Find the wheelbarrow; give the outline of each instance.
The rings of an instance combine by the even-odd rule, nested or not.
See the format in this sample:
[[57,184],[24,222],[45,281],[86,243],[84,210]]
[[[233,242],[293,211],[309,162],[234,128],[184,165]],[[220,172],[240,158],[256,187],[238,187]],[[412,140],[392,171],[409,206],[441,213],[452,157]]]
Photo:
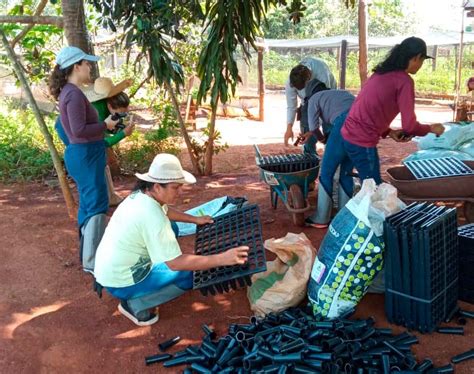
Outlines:
[[[417,180],[410,170],[405,166],[397,166],[387,169],[388,178],[390,183],[398,190],[400,194],[399,198],[406,202],[420,201],[447,202],[463,202],[463,212],[467,222],[474,222],[474,174],[467,175],[444,177],[432,179],[423,179]],[[474,161],[462,161],[473,170],[474,168]]]
[[300,226],[304,226],[304,213],[314,208],[308,200],[309,185],[315,181],[318,176],[320,163],[317,155],[294,154],[290,154],[270,156],[262,156],[257,145],[254,145],[256,154],[256,163],[259,168],[261,180],[270,186],[270,198],[272,207],[276,210],[279,198],[291,214],[295,225]]

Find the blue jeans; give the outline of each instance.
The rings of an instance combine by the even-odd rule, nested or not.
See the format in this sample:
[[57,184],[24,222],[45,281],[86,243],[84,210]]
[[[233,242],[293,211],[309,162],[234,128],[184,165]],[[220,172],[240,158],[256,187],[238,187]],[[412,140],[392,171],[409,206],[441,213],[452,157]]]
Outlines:
[[164,263],[159,263],[153,265],[151,270],[147,276],[141,281],[133,285],[125,287],[105,287],[113,296],[122,300],[127,300],[134,299],[157,293],[161,290],[168,286],[173,285],[184,291],[191,289],[193,285],[193,277],[191,271],[173,271]]
[[353,178],[349,174],[352,172],[353,164],[346,152],[343,145],[343,139],[341,133],[341,129],[349,112],[343,112],[334,121],[325,149],[323,157],[319,180],[326,192],[328,196],[332,196],[333,188],[333,179],[337,169],[340,165],[340,173],[339,182],[347,196],[352,196],[353,190]]
[[353,144],[344,139],[343,140],[345,150],[353,163],[359,174],[359,177],[362,181],[366,179],[374,179],[377,185],[382,183],[380,171],[380,163],[378,153],[376,147],[364,147]]

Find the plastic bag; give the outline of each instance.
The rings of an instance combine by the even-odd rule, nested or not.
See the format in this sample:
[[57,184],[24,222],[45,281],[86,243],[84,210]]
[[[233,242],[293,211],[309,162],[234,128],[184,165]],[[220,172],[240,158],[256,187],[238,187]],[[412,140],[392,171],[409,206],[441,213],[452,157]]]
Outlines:
[[384,183],[377,187],[373,179],[363,181],[362,189],[338,213],[331,223],[328,231],[322,243],[312,270],[308,291],[308,296],[313,306],[313,311],[316,317],[334,319],[357,305],[378,273],[383,269],[384,244],[383,239],[383,223],[386,217],[397,212],[406,205],[397,198],[397,191],[393,186]]
[[[224,196],[210,201],[200,205],[185,212],[186,213],[195,216],[203,216],[208,215],[212,217],[216,217],[223,214],[233,211],[239,208],[247,202],[247,198],[239,197],[235,198],[227,196]],[[191,235],[196,233],[196,225],[193,223],[177,222],[179,230],[179,237],[184,236]]]
[[439,148],[434,148],[432,149],[424,150],[420,150],[409,155],[402,161],[413,161],[417,160],[438,158],[445,157],[452,157],[461,160],[469,160],[473,158],[467,153],[463,151],[459,150],[450,150]]
[[279,312],[293,306],[297,306],[305,297],[307,292],[307,286],[315,254],[315,249],[304,233],[299,234],[289,233],[283,238],[277,239],[272,238],[265,241],[265,248],[276,254],[277,258],[275,260],[267,262],[267,269],[265,272],[256,274],[252,276],[252,286],[248,288],[247,293],[251,308],[256,315],[263,316],[271,312]]
[[451,124],[444,124],[445,128],[445,132],[441,136],[437,137],[434,133],[430,133],[423,137],[414,139],[418,142],[418,149],[423,150],[434,148],[441,148],[450,150],[454,150],[458,148],[461,144],[473,139],[474,139],[474,123],[471,123],[467,125]]
[[474,160],[474,139],[472,140],[471,140],[462,144],[458,147],[458,151],[468,154],[470,156],[470,160]]

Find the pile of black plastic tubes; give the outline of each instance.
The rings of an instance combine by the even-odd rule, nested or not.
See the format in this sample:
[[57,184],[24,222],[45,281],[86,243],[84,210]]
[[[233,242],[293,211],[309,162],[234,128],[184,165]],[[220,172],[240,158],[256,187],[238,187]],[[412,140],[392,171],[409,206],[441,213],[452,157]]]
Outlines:
[[[179,365],[188,364],[183,373],[354,373],[358,374],[369,373],[381,373],[386,374],[395,372],[450,373],[455,370],[452,364],[434,369],[432,360],[426,359],[418,363],[411,351],[411,346],[419,341],[417,337],[406,332],[394,335],[390,328],[376,328],[372,318],[358,320],[349,318],[353,311],[347,313],[339,319],[328,321],[316,321],[312,315],[310,307],[289,309],[279,314],[270,314],[261,319],[252,316],[247,324],[230,324],[227,335],[217,339],[215,332],[206,325],[203,326],[205,335],[200,345],[191,345],[173,355],[163,354],[150,357],[145,360],[163,361],[164,367],[176,369]],[[452,362],[460,362],[473,356],[472,351]]]

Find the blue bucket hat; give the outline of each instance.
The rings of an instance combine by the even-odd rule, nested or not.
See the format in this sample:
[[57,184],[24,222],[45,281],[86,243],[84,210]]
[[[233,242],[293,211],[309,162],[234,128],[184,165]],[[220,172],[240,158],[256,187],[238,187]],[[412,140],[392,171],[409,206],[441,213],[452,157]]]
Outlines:
[[86,54],[86,53],[79,48],[70,46],[64,48],[56,55],[56,62],[60,67],[61,69],[65,69],[70,66],[82,60],[97,62],[101,58],[96,56]]

